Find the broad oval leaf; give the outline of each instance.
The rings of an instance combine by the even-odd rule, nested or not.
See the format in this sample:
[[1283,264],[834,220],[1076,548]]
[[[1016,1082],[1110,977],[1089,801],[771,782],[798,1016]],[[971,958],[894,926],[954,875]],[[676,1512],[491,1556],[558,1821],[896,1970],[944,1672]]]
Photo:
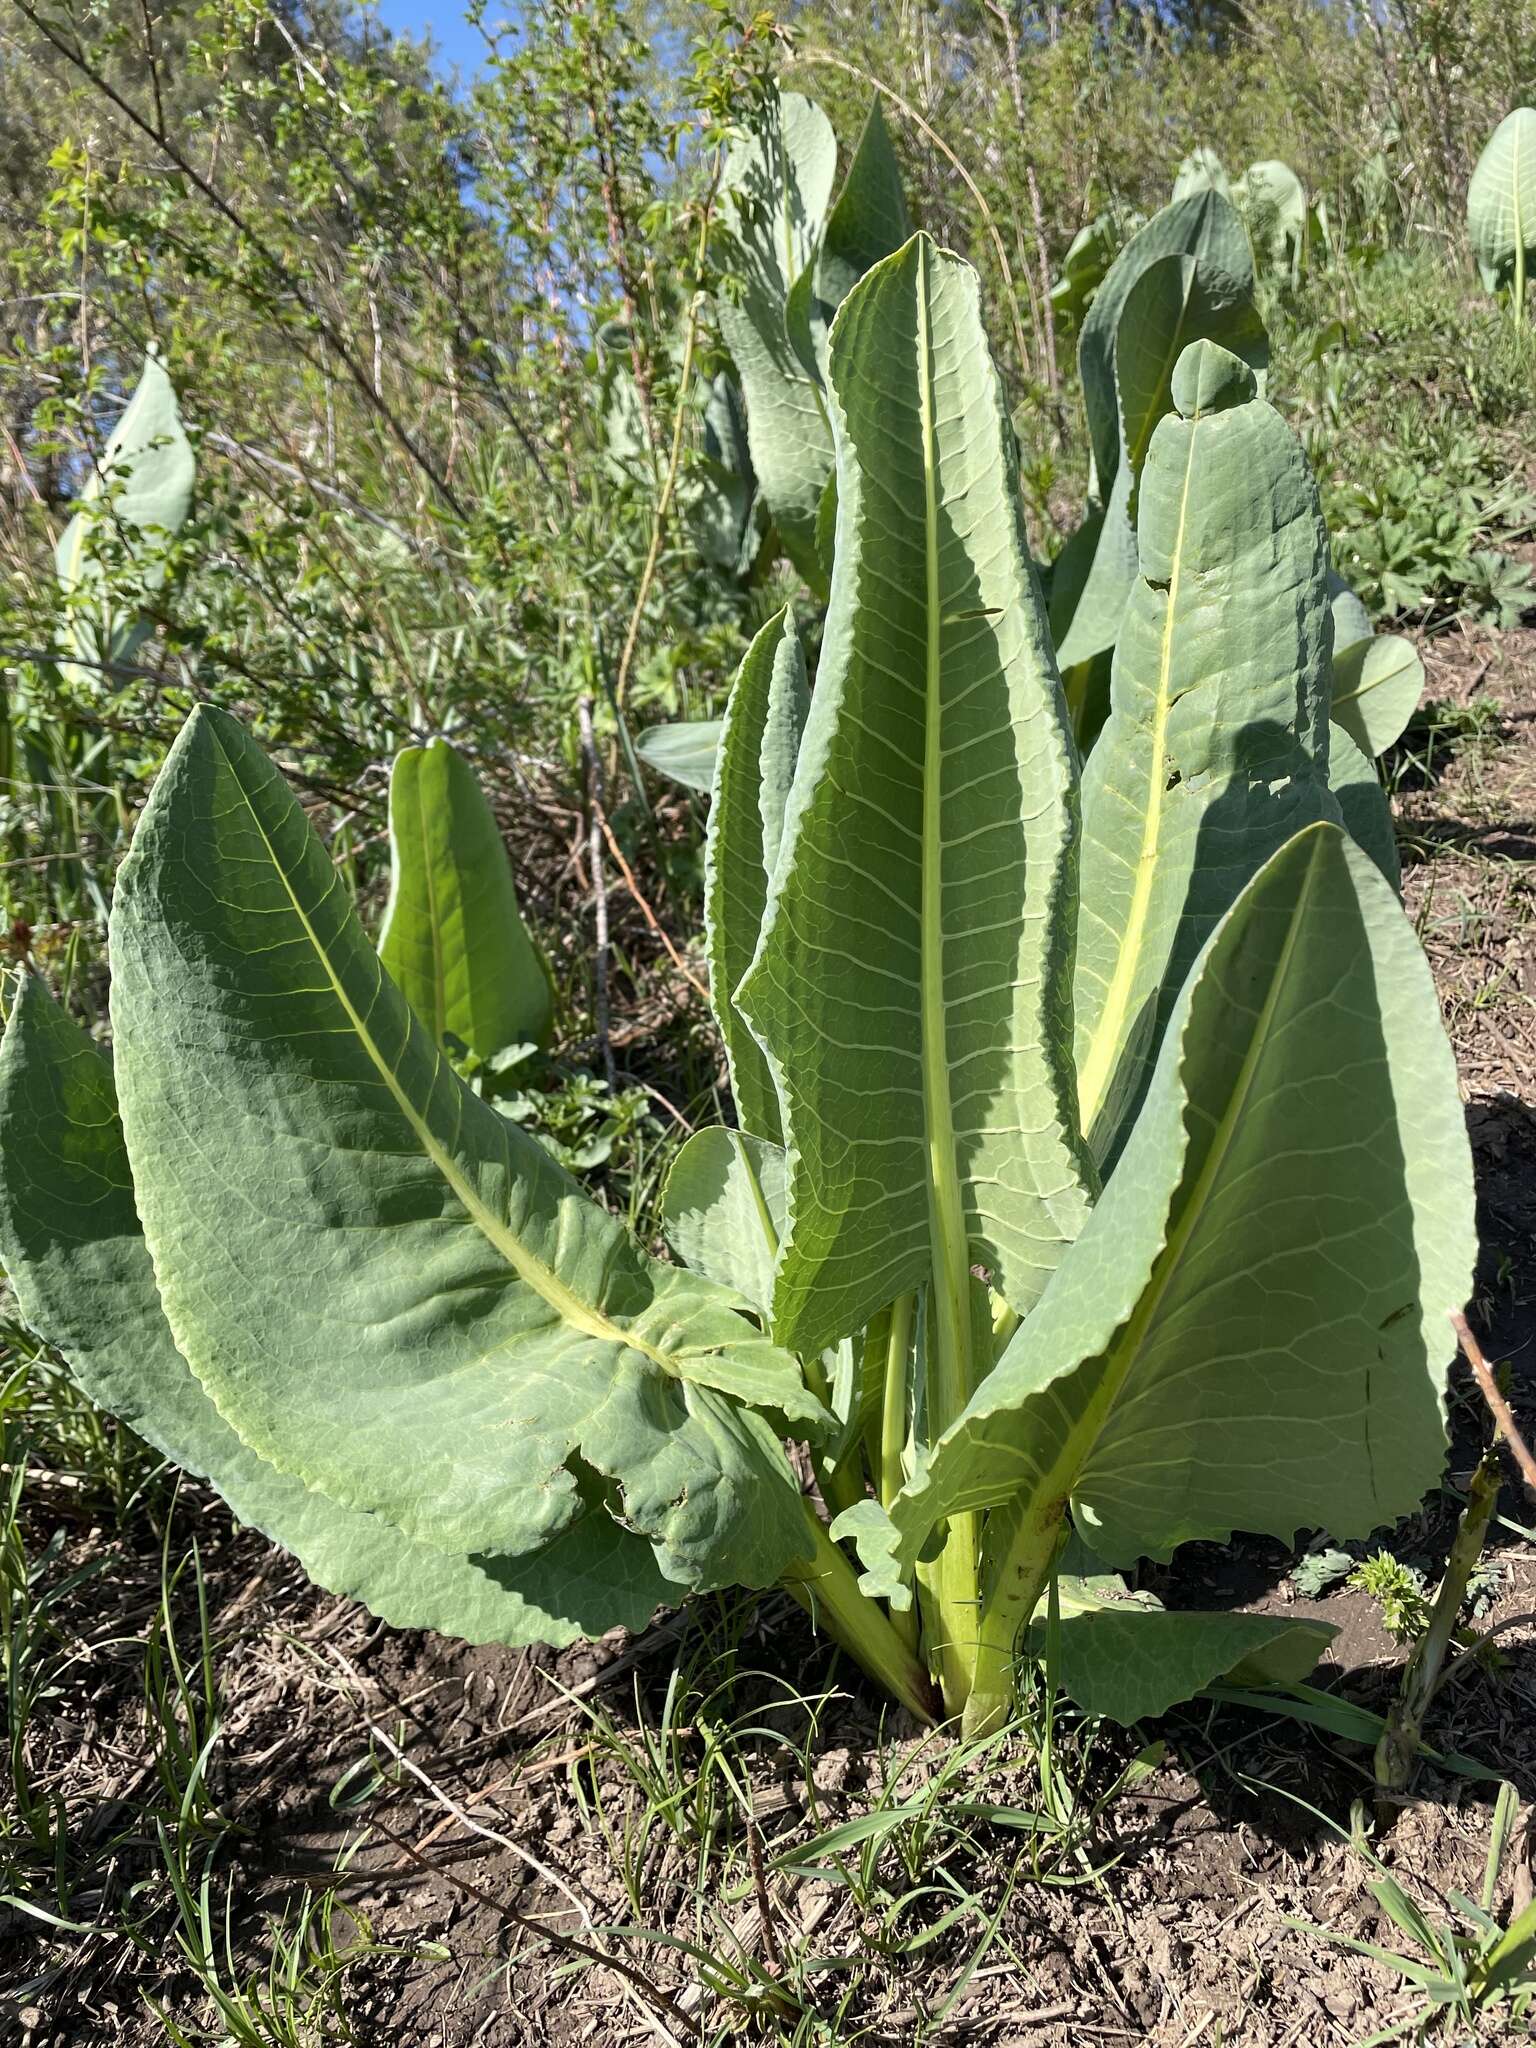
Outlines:
[[1426,960],[1393,894],[1368,858],[1335,826],[1310,826],[1273,856],[1216,928],[1181,995],[1145,1105],[1116,1172],[1038,1306],[886,1518],[870,1503],[850,1522],[875,1591],[888,1592],[948,1516],[1004,1502],[1016,1530],[1032,1535],[1042,1584],[1068,1502],[1093,1551],[1116,1567],[1243,1528],[1291,1541],[1300,1526],[1358,1538],[1410,1511],[1441,1471],[1444,1455],[1443,1387],[1455,1344],[1449,1317],[1467,1299],[1476,1253],[1472,1172],[1455,1069]]
[[616,1626],[643,1627],[655,1606],[681,1593],[660,1575],[648,1544],[625,1532],[599,1504],[529,1559],[459,1556],[409,1538],[380,1516],[347,1510],[257,1457],[226,1423],[174,1345],[138,1217],[109,1062],[30,976],[13,1006],[0,1053],[0,1254],[27,1322],[63,1354],[86,1396],[132,1426],[163,1454],[218,1487],[238,1518],[293,1552],[313,1579],[330,1591],[359,1599],[395,1627],[430,1627],[475,1641],[566,1643]]
[[[1127,1726],[1162,1714],[1218,1679],[1248,1685],[1301,1682],[1309,1675],[1337,1631],[1329,1625],[1268,1614],[1220,1612],[1182,1612],[1097,1593],[1080,1582],[1060,1581],[1060,1618],[1051,1677],[1085,1711]],[[1027,1645],[1036,1655],[1046,1655],[1046,1628],[1037,1620]]]
[[1368,637],[1340,650],[1336,644],[1333,660],[1332,718],[1367,756],[1379,756],[1404,733],[1422,697],[1425,677],[1424,665],[1413,643],[1399,634]]
[[1211,928],[1266,857],[1303,824],[1339,814],[1327,788],[1328,611],[1326,539],[1313,480],[1301,447],[1277,412],[1259,397],[1250,368],[1212,343],[1200,341],[1182,356],[1172,388],[1177,410],[1158,427],[1141,481],[1139,571],[1114,655],[1111,713],[1085,769],[1076,1009],[1078,1083],[1083,1126],[1100,1161],[1114,1159],[1180,987]]
[[462,1083],[382,970],[335,871],[282,778],[233,719],[203,707],[187,722],[162,771],[119,879],[110,932],[118,1092],[139,1207],[176,1344],[233,1428],[262,1456],[346,1505],[381,1512],[415,1538],[450,1549],[527,1554],[584,1514],[595,1486],[679,1583],[769,1583],[808,1540],[797,1488],[771,1428],[745,1401],[816,1430],[827,1425],[793,1361],[763,1338],[707,1280],[652,1261],[526,1136]]
[[1298,275],[1308,230],[1307,194],[1298,175],[1282,160],[1260,160],[1250,165],[1231,193],[1243,216],[1255,250],[1271,270],[1287,273],[1293,282]]
[[779,1102],[767,1060],[737,1007],[734,994],[752,962],[763,920],[770,878],[779,853],[784,817],[809,702],[805,665],[792,612],[788,606],[765,625],[750,646],[731,688],[718,748],[705,850],[705,926],[712,1002],[726,1048],[738,1121],[744,1130],[777,1143],[781,1136]]
[[1087,1208],[1065,1048],[1074,775],[1069,735],[1017,502],[1001,390],[987,351],[974,271],[921,236],[870,272],[845,301],[832,340],[830,390],[839,426],[836,570],[819,667],[758,952],[737,1001],[771,1060],[786,1123],[790,1223],[774,1293],[774,1332],[803,1351],[822,1351],[930,1272],[938,1239],[994,1270],[996,1287],[1021,1309],[1032,1301]]
[[1517,107],[1500,122],[1478,160],[1468,185],[1467,212],[1470,241],[1485,289],[1494,292],[1512,281],[1519,259],[1528,262],[1536,247],[1536,108]]
[[510,862],[497,822],[470,764],[443,739],[399,752],[392,770],[389,795],[390,889],[378,943],[383,964],[438,1044],[450,1034],[483,1060],[512,1045],[543,1043],[553,1016],[549,981],[520,914]]

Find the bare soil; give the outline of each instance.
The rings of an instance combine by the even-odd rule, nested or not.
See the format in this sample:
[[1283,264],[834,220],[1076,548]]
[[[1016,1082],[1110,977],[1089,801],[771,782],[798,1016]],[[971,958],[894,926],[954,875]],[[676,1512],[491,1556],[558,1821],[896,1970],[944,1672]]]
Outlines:
[[[914,1794],[943,1756],[887,1723],[782,1598],[724,1605],[558,1657],[485,1650],[392,1630],[308,1587],[291,1563],[194,1494],[183,1493],[208,1573],[226,1717],[210,1774],[221,1813],[245,1831],[218,1874],[239,1879],[234,1954],[255,1968],[265,1916],[340,1878],[340,1944],[365,1925],[374,1943],[339,1987],[350,2036],[366,2048],[513,2048],[513,2044],[713,2040],[741,2032],[789,2042],[965,2040],[1045,2048],[1095,2042],[1346,2048],[1416,2010],[1400,1975],[1292,1925],[1295,1920],[1401,1949],[1339,1827],[1371,1792],[1369,1750],[1272,1714],[1208,1703],[1092,1748],[1067,1721],[1064,1763],[1089,1802],[1155,1737],[1146,1776],[1110,1802],[1074,1852],[1033,1862],[1028,1837],[981,1816],[931,1846],[906,1906],[887,1919],[847,1886],[767,1870],[757,1885],[735,1791],[710,1861],[683,1813],[649,1818],[615,1745],[642,1759],[676,1664],[725,1657],[738,1674],[730,1708],[693,1696],[670,1745],[677,1782],[708,1777],[705,1717],[730,1713],[742,1725],[729,1750],[765,1856],[870,1809],[905,1758]],[[1393,760],[1406,901],[1429,951],[1457,1047],[1479,1177],[1483,1244],[1474,1319],[1491,1358],[1511,1363],[1517,1414],[1536,1431],[1536,633],[1453,630],[1425,640],[1429,708]],[[1424,1903],[1480,1889],[1498,1772],[1536,1804],[1536,1551],[1517,1531],[1536,1517],[1511,1468],[1495,1552],[1503,1573],[1486,1620],[1504,1622],[1497,1668],[1470,1667],[1442,1694],[1426,1738],[1489,1767],[1484,1779],[1427,1769],[1374,1846]],[[33,1765],[67,1805],[73,1829],[112,1832],[143,1789],[142,1709],[123,1689],[113,1642],[145,1627],[159,1590],[159,1554],[122,1550],[73,1616],[83,1646]],[[168,1944],[154,1955],[106,1932],[60,1936],[14,1916],[0,1922],[0,1988],[62,1958],[63,1970],[35,2003],[0,2005],[0,2035],[45,2048],[164,2039],[146,1990],[196,2039],[217,2039],[203,1985]],[[1341,1629],[1318,1683],[1382,1710],[1404,1656],[1366,1597],[1341,1589],[1304,1601],[1278,1545],[1249,1544],[1230,1552],[1194,1545],[1154,1587],[1185,1602],[1315,1611]],[[767,1980],[812,1953],[830,1966],[798,1981],[801,2011],[760,1991],[753,2011],[710,1995],[687,1951],[606,1931],[638,1923],[718,1957],[754,1957]],[[128,1838],[97,1896],[70,1900],[67,1918],[103,1928],[156,1863],[156,1843]],[[1457,1511],[1447,1493],[1397,1533],[1394,1549],[1436,1577]],[[1021,1748],[966,1789],[994,1806],[1040,1807],[1041,1783]],[[1471,1379],[1457,1378],[1451,1480],[1465,1480],[1488,1432]],[[1533,1843],[1520,1833],[1499,1878],[1499,1912],[1531,1896]],[[66,1561],[87,1563],[105,1539],[57,1505]],[[784,1689],[820,1701],[814,1730]],[[636,1871],[632,1898],[617,1874],[627,1852]],[[884,1866],[890,1898],[909,1887]]]

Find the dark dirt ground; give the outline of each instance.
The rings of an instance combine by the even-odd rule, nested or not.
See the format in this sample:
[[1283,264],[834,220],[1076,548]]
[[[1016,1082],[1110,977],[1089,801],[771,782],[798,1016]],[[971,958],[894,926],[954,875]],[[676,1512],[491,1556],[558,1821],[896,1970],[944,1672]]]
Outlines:
[[[328,1883],[346,1853],[337,1941],[356,1918],[380,1945],[347,1969],[338,1997],[351,2031],[294,2035],[386,2048],[514,2048],[514,2044],[745,2039],[1026,2044],[1149,2042],[1157,2048],[1345,2048],[1406,2017],[1417,2005],[1398,1975],[1288,1924],[1297,1918],[1398,1948],[1356,1854],[1309,1807],[1342,1824],[1370,1787],[1369,1751],[1271,1714],[1205,1704],[1137,1734],[1061,1732],[1064,1768],[1090,1803],[1154,1733],[1165,1747],[1072,1847],[1032,1864],[1027,1837],[981,1818],[916,1850],[913,1877],[883,1864],[884,1898],[772,1871],[754,1884],[747,1836],[709,1734],[721,1702],[690,1696],[671,1740],[677,1828],[644,1805],[637,1784],[675,1663],[726,1655],[743,1674],[731,1712],[744,1724],[723,1752],[752,1796],[765,1853],[871,1809],[885,1777],[917,1746],[877,1727],[840,1666],[780,1596],[662,1625],[645,1638],[532,1657],[395,1632],[309,1588],[289,1561],[187,1490],[177,1538],[198,1534],[210,1588],[226,1718],[210,1771],[221,1813],[246,1831],[220,1872],[240,1877],[236,1953],[255,1957],[261,1917]],[[1428,710],[1392,759],[1407,904],[1429,949],[1458,1051],[1479,1175],[1484,1251],[1473,1318],[1491,1358],[1512,1362],[1518,1414],[1536,1423],[1536,629],[1497,636],[1455,628],[1426,641]],[[32,1766],[84,1830],[112,1831],[136,1794],[143,1706],[124,1690],[113,1642],[142,1627],[160,1593],[158,1552],[118,1559]],[[65,1967],[35,2005],[0,2007],[0,2036],[44,2048],[165,2039],[140,1994],[150,1990],[196,2041],[217,2040],[201,1985],[176,1959],[93,1933],[40,1942],[0,1917],[0,1988],[51,1955]],[[1536,1804],[1536,1545],[1504,1527],[1498,1537],[1501,1671],[1468,1670],[1436,1706],[1427,1739],[1498,1767]],[[1186,1553],[1171,1574],[1181,1597],[1311,1610],[1343,1626],[1321,1684],[1382,1709],[1403,1655],[1364,1596],[1336,1589],[1312,1603],[1298,1599],[1277,1545]],[[1423,1902],[1480,1889],[1496,1784],[1428,1769],[1377,1852]],[[757,2006],[758,2022],[701,1990],[685,1951],[602,1932],[637,1920],[717,1956],[838,1959],[846,1966],[799,1978],[802,2009]],[[74,1901],[75,1916],[106,1923],[154,1858],[130,1831],[97,1898]],[[971,1796],[1036,1809],[1041,1785],[1022,1749],[995,1761]],[[1394,1543],[1435,1577],[1457,1510],[1441,1496]],[[1487,1426],[1469,1377],[1457,1382],[1452,1479],[1466,1479]],[[1518,1832],[1500,1874],[1499,1912],[1531,1896],[1533,1839]],[[627,1959],[639,1982],[541,1934],[542,1930]],[[104,1538],[68,1520],[65,1555],[82,1562]],[[1536,1519],[1511,1472],[1501,1506],[1515,1525]],[[943,1762],[931,1744],[908,1766],[912,1794]],[[781,1688],[824,1700],[813,1732]],[[616,1875],[627,1849],[638,1871],[631,1899]]]

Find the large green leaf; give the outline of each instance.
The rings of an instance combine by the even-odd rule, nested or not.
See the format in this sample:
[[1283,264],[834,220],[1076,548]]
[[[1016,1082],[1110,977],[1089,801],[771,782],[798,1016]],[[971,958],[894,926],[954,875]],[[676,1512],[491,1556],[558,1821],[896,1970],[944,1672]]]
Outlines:
[[1215,300],[1237,301],[1252,294],[1253,284],[1252,254],[1247,234],[1233,205],[1219,192],[1208,188],[1164,207],[1122,249],[1100,286],[1085,319],[1079,345],[1079,367],[1092,451],[1094,495],[1107,499],[1119,467],[1121,440],[1115,362],[1122,315],[1131,291],[1149,266],[1168,254],[1194,257]]
[[239,1435],[264,1457],[348,1506],[374,1510],[442,1548],[522,1554],[546,1544],[602,1496],[627,1528],[649,1539],[665,1576],[686,1583],[768,1583],[808,1541],[796,1486],[770,1425],[737,1400],[824,1427],[795,1363],[750,1326],[711,1282],[645,1258],[616,1220],[587,1200],[541,1147],[463,1085],[380,967],[338,876],[282,779],[235,721],[205,707],[189,720],[166,762],[119,878],[110,934],[119,1098],[140,1211],[176,1344]]
[[[1126,1725],[1161,1714],[1218,1678],[1249,1685],[1296,1682],[1307,1677],[1336,1632],[1330,1625],[1267,1614],[1167,1611],[1146,1596],[1128,1596],[1118,1576],[1058,1580],[1058,1629],[1051,1677],[1084,1709]],[[1047,1651],[1047,1628],[1038,1617],[1025,1646],[1041,1656]]]
[[1079,229],[1063,256],[1060,276],[1053,284],[1049,294],[1058,333],[1068,332],[1081,323],[1093,295],[1107,273],[1116,251],[1115,224],[1109,214],[1100,214]]
[[705,926],[713,1005],[726,1048],[738,1121],[742,1129],[777,1143],[782,1135],[777,1091],[765,1057],[734,1002],[735,992],[751,964],[763,920],[770,876],[778,857],[785,811],[809,703],[805,665],[792,612],[787,606],[764,626],[750,646],[732,686],[718,749],[705,854]]
[[1444,1461],[1443,1385],[1455,1344],[1449,1318],[1468,1296],[1476,1250],[1471,1166],[1456,1075],[1427,964],[1396,899],[1371,862],[1336,826],[1307,828],[1274,855],[1217,927],[1184,989],[1143,1108],[1118,1168],[1039,1304],[969,1404],[883,1518],[871,1502],[840,1526],[857,1535],[872,1590],[894,1594],[939,1523],[961,1512],[1005,1504],[1014,1543],[1044,1571],[1067,1503],[1096,1554],[1117,1566],[1244,1528],[1290,1541],[1302,1526],[1356,1539],[1412,1510]]
[[850,290],[871,266],[903,246],[911,232],[898,166],[877,96],[871,105],[841,191],[829,215],[820,246],[791,288],[787,316],[790,333],[803,366],[824,383],[827,372],[828,340],[833,317]]
[[669,1173],[664,1200],[663,1223],[668,1242],[690,1268],[737,1292],[756,1310],[766,1314],[771,1303],[774,1272],[785,1221],[785,1163],[782,1148],[743,1132],[716,1126],[695,1132],[680,1149]]
[[1282,160],[1260,160],[1249,166],[1230,194],[1241,211],[1256,253],[1262,256],[1269,270],[1284,272],[1295,282],[1307,236],[1308,218],[1306,191],[1296,173]]
[[992,1269],[995,1285],[1021,1310],[1031,1303],[1086,1211],[1085,1171],[1077,1156],[1066,1046],[1074,765],[1037,588],[1024,543],[1001,390],[986,347],[973,271],[920,236],[869,273],[844,303],[832,341],[830,391],[839,423],[836,568],[820,663],[757,956],[737,1000],[772,1061],[787,1131],[790,1224],[774,1294],[774,1332],[803,1351],[825,1349],[931,1270],[937,1244]]
[[417,1014],[439,1044],[450,1033],[483,1060],[511,1045],[543,1042],[550,1028],[552,1005],[548,979],[520,915],[512,871],[498,824],[470,764],[448,743],[435,739],[429,746],[404,748],[395,758],[389,791],[390,890],[379,939],[379,957]]
[[642,1627],[655,1606],[680,1592],[660,1576],[649,1546],[626,1532],[598,1503],[544,1549],[525,1559],[459,1556],[411,1540],[379,1516],[346,1510],[260,1459],[225,1422],[177,1349],[160,1301],[135,1204],[109,1062],[31,977],[18,994],[0,1050],[0,1254],[27,1321],[64,1354],[85,1394],[141,1432],[159,1451],[217,1486],[237,1515],[295,1553],[310,1575],[329,1590],[360,1599],[395,1626],[433,1628],[479,1641],[564,1643],[617,1626]]
[[1395,891],[1400,888],[1400,871],[1392,813],[1374,761],[1360,749],[1348,730],[1336,724],[1331,728],[1329,752],[1329,787],[1337,803],[1345,826],[1357,843],[1369,854]]
[[1536,247],[1536,108],[1517,107],[1500,122],[1478,160],[1468,186],[1467,211],[1470,240],[1485,288],[1492,292],[1511,282],[1519,256],[1528,262]]
[[1423,692],[1425,674],[1422,660],[1412,642],[1400,635],[1377,635],[1334,651],[1331,716],[1368,756],[1379,755],[1400,738],[1416,710]]
[[[1200,338],[1219,342],[1261,374],[1268,362],[1268,340],[1254,302],[1252,264],[1241,222],[1226,201],[1209,191],[1163,211],[1124,250],[1101,288],[1079,354],[1097,465],[1113,459],[1113,468],[1097,468],[1105,504],[1085,521],[1052,581],[1051,624],[1080,746],[1091,747],[1102,723],[1109,657],[1116,643],[1137,573],[1136,512],[1140,479],[1155,429],[1172,407],[1172,375],[1184,348]],[[1107,393],[1101,387],[1098,343],[1106,302],[1118,307]],[[1113,434],[1104,407],[1114,407]]]
[[1279,415],[1259,397],[1251,369],[1211,342],[1199,342],[1182,356],[1172,386],[1177,411],[1158,426],[1141,481],[1138,576],[1115,650],[1111,714],[1084,771],[1080,917],[1076,977],[1077,1068],[1083,1125],[1100,1160],[1114,1158],[1180,986],[1211,928],[1266,857],[1301,825],[1339,813],[1327,790],[1328,608],[1326,539],[1312,476],[1299,444]]
[[1172,194],[1173,202],[1212,191],[1228,197],[1231,190],[1229,178],[1219,157],[1208,145],[1198,145],[1181,162],[1176,173]]
[[[164,583],[167,545],[183,526],[190,508],[194,479],[194,457],[182,425],[174,389],[158,355],[147,355],[140,380],[80,494],[77,508],[56,545],[55,564],[61,591],[75,599],[70,630],[72,652],[85,661],[129,662],[153,627],[137,615],[136,599],[145,600]],[[125,612],[109,598],[106,561],[115,555],[111,585],[130,608]]]
[[753,128],[728,150],[721,181],[723,218],[733,246],[726,267],[736,284],[736,294],[716,300],[720,333],[735,363],[746,397],[751,460],[786,552],[814,589],[825,588],[814,540],[817,510],[833,461],[831,433],[817,381],[799,360],[787,328],[790,291],[819,246],[836,168],[836,138],[823,110],[802,95],[788,92],[771,94]]

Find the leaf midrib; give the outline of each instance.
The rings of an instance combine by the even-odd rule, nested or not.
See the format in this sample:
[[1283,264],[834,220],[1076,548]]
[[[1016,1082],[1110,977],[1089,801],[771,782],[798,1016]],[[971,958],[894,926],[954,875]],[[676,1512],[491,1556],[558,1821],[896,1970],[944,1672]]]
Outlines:
[[[642,1354],[666,1373],[674,1370],[668,1359],[585,1304],[495,1216],[435,1137],[408,1097],[348,995],[264,827],[237,766],[215,731],[213,735],[273,868],[319,962],[358,1039],[419,1144],[486,1239],[525,1284],[531,1287],[566,1323],[592,1337]],[[440,1066],[444,1058],[440,1047],[434,1047],[434,1057]]]
[[[943,1347],[957,1364],[963,1356],[963,1334],[968,1325],[968,1252],[955,1148],[944,987],[942,788],[942,612],[938,550],[937,464],[928,297],[929,256],[926,243],[920,245],[916,269],[916,319],[918,390],[923,462],[926,619],[920,923],[920,1008],[924,1103],[929,1169],[929,1198],[935,1286],[952,1328]],[[970,1389],[959,1390],[962,1404]]]
[[1307,872],[1296,898],[1278,960],[1235,1081],[1212,1138],[1209,1151],[1190,1196],[1154,1264],[1151,1280],[1121,1331],[1106,1347],[1106,1368],[1093,1397],[1032,1490],[1032,1499],[1066,1497],[1076,1488],[1140,1354],[1145,1338],[1174,1280],[1225,1160],[1247,1103],[1293,961],[1306,907],[1314,885],[1321,842],[1318,838],[1311,851]]
[[1198,412],[1191,425],[1159,656],[1159,671],[1154,711],[1147,805],[1131,900],[1114,972],[1088,1050],[1079,1072],[1080,1117],[1085,1132],[1091,1130],[1107,1088],[1113,1056],[1120,1045],[1146,935],[1155,878],[1165,789],[1170,686],[1174,636],[1183,573],[1186,532],[1199,419]]

